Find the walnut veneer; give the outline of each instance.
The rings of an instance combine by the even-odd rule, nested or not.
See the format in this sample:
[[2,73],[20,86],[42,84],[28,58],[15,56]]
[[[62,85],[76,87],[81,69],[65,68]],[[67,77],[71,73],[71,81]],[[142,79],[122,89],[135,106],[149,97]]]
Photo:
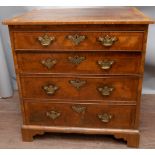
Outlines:
[[22,133],[24,141],[33,141],[33,136],[47,132],[81,133],[86,134],[111,134],[118,138],[122,138],[127,142],[128,146],[138,147],[139,143],[139,122],[140,104],[142,84],[148,27],[153,21],[134,8],[126,7],[99,7],[100,8],[64,9],[36,10],[11,19],[6,20],[2,23],[9,25],[10,35],[20,96],[23,119]]

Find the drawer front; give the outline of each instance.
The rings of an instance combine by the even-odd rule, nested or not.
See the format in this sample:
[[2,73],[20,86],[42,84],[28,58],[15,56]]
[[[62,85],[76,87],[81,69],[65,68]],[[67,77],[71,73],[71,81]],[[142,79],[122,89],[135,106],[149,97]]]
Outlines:
[[121,77],[76,77],[78,76],[72,77],[47,77],[44,76],[40,77],[22,77],[21,79],[22,93],[24,98],[54,99],[81,100],[118,100],[135,101],[137,97],[137,93],[138,83],[139,78],[135,77],[130,77],[128,78],[123,76]]
[[96,52],[91,53],[89,52],[77,53],[73,53],[67,54],[62,52],[62,53],[43,53],[28,52],[24,53],[20,51],[17,55],[19,70],[22,73],[71,73],[92,74],[136,74],[140,73],[140,71],[141,53],[127,53],[119,52],[115,53],[111,52],[100,52],[96,53]]
[[99,128],[132,128],[134,127],[135,107],[136,106],[128,105],[123,106],[115,105],[108,105],[110,106],[99,104],[91,104],[87,103],[87,104],[55,103],[35,103],[29,102],[31,103],[26,103],[24,104],[26,111],[27,120],[27,124],[37,125],[58,126],[82,127]]
[[69,50],[73,51],[74,50],[118,50],[116,51],[123,50],[131,50],[138,51],[142,50],[143,34],[142,32],[97,32],[99,31],[93,32],[80,32],[77,31],[73,32],[15,32],[14,35],[14,39],[15,49],[19,49],[40,50],[61,50],[59,51],[65,50],[69,51]]

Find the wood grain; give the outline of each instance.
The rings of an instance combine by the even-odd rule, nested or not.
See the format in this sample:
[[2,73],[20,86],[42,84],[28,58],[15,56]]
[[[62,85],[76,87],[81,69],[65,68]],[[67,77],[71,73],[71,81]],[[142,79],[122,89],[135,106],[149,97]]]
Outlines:
[[[125,129],[129,129],[134,128],[134,124],[135,106],[131,105],[120,106],[118,105],[112,105],[92,104],[88,104],[90,103],[84,104],[85,103],[78,105],[80,104],[68,103],[43,103],[45,104],[34,102],[35,103],[29,102],[25,102],[26,113],[28,118],[26,124],[44,126],[56,126],[73,127],[77,127],[84,128],[82,127],[89,128],[115,128],[120,129],[118,128]],[[60,113],[60,116],[54,120],[46,116],[46,113],[51,111],[53,110]],[[113,117],[106,123],[107,122],[102,122],[98,117],[99,114],[105,114],[105,113],[110,115]],[[75,111],[72,106],[79,107],[85,107],[84,111],[80,112]]]
[[[23,141],[33,141],[33,136],[47,132],[81,133],[86,134],[112,134],[117,138],[127,141],[127,146],[138,147],[139,143],[139,127],[140,105],[142,85],[146,48],[148,25],[154,22],[145,16],[135,8],[125,7],[109,7],[107,8],[68,9],[57,9],[33,11],[29,13],[4,21],[4,23],[9,25],[10,34],[17,78],[19,90],[23,120],[22,133]],[[52,124],[45,116],[45,112],[51,109],[59,109],[64,117]],[[102,112],[102,110],[116,116],[106,126],[96,118],[96,114]],[[99,59],[114,59],[115,62],[108,72],[104,72],[96,63]],[[110,47],[105,47],[96,39],[108,35],[117,39]],[[70,107],[72,105],[84,106],[88,109],[82,117],[73,113]],[[49,70],[39,62],[50,57],[58,60],[51,70]],[[55,39],[50,45],[45,47],[39,42],[38,38],[46,35],[55,37]],[[66,58],[75,56],[77,55],[87,58],[79,64],[81,65],[75,65],[69,64]],[[73,41],[65,37],[76,34],[82,36],[87,36],[76,46]],[[105,96],[106,93],[97,88],[106,86],[110,87],[110,94]],[[58,89],[54,92],[51,85],[50,90],[53,95],[46,94],[50,84],[58,86]],[[72,80],[80,80],[84,82],[80,89],[77,89],[77,83],[69,82]]]
[[[17,58],[19,69],[18,73],[23,74],[53,74],[60,73],[81,74],[98,74],[109,75],[116,74],[114,75],[125,74],[140,74],[143,72],[140,72],[141,53],[137,53],[135,52],[131,53],[121,52],[113,53],[115,52],[98,52],[98,54],[95,53],[97,52],[80,52],[82,53],[76,52],[68,53],[64,52],[60,52],[59,54],[56,52],[45,52],[47,53],[37,52],[32,51],[30,52],[17,52]],[[100,64],[99,66],[98,61],[112,61],[114,62],[109,69],[102,69]],[[41,62],[43,61],[47,61],[48,59],[55,60],[57,61],[55,65],[52,66],[54,67],[49,68],[42,64]],[[81,62],[82,63],[75,64],[69,61],[69,57],[75,58],[78,57],[83,57],[86,59]]]
[[[20,130],[21,130],[21,126],[22,122],[21,117],[19,97],[19,94],[16,90],[13,97],[5,99],[0,99],[0,117],[1,117],[0,121],[1,127],[0,138],[3,139],[0,143],[0,149],[11,149],[9,148],[18,149],[24,148],[26,149],[32,149],[36,148],[47,149],[59,149],[57,148],[66,149],[97,149],[95,148],[102,149],[125,149],[130,148],[126,144],[126,142],[121,139],[117,139],[112,136],[114,133],[118,135],[119,132],[123,133],[130,136],[138,133],[137,130],[126,129],[122,131],[121,129],[117,129],[110,130],[104,129],[100,130],[96,130],[97,132],[93,129],[82,130],[78,130],[79,128],[65,128],[58,128],[60,129],[54,127],[50,127],[38,128],[38,126],[23,126],[23,130],[29,134],[31,129],[32,133],[30,136],[33,142],[23,142]],[[155,101],[155,95],[145,94],[147,95],[142,95],[141,112],[141,121],[139,129],[140,131],[140,141],[139,148],[144,149],[151,149],[155,148],[155,134],[154,132],[155,124],[153,123],[151,118],[155,117],[154,107],[155,109],[154,99]],[[42,133],[46,130],[47,133],[43,135],[38,135],[36,134]],[[73,131],[80,134],[72,134]],[[26,139],[28,140],[26,134],[24,134]],[[63,132],[67,132],[64,135]],[[38,136],[33,136],[32,135],[36,135]]]
[[69,8],[63,9],[65,8],[59,9],[54,9],[34,10],[32,11],[19,16],[9,20],[4,20],[3,23],[9,25],[40,25],[67,24],[148,24],[153,23],[153,21],[138,10],[136,8],[130,7],[100,7],[94,8],[96,7],[92,8]]
[[[39,32],[35,31],[31,32],[15,32],[14,35],[14,39],[15,49],[18,50],[23,50],[21,49],[28,50],[40,50],[65,51],[85,50],[93,50],[97,51],[98,50],[107,51],[111,51],[111,50],[115,51],[119,51],[119,50],[123,51],[127,50],[128,51],[140,51],[142,50],[143,32],[128,32],[124,31],[112,32],[96,32],[98,31],[90,32],[85,32],[81,31],[69,32]],[[104,37],[108,35],[110,37],[116,37],[117,41],[112,44],[114,45],[107,47],[102,45],[98,40],[99,37]],[[47,35],[50,37],[55,37],[55,40],[48,46],[42,46],[40,42],[39,40],[38,42],[38,37],[44,37],[42,36]],[[87,38],[77,45],[71,40],[70,40],[66,37],[70,35],[73,36],[75,35],[84,36]]]
[[[23,98],[44,99],[48,99],[55,100],[53,99],[68,100],[100,100],[127,101],[136,101],[137,99],[137,89],[138,85],[139,77],[110,77],[86,77],[76,76],[68,77],[58,76],[54,77],[50,76],[40,76],[35,76],[29,77],[31,76],[27,76],[25,77],[21,77],[21,81]],[[47,95],[45,91],[43,89],[44,86],[48,86],[51,85],[58,86],[59,89],[55,91],[56,92],[52,95]],[[98,89],[103,87],[106,86],[110,88],[113,88],[113,91],[107,96],[103,96],[98,90]],[[69,83],[70,80],[78,80],[85,81],[86,83],[78,89]]]

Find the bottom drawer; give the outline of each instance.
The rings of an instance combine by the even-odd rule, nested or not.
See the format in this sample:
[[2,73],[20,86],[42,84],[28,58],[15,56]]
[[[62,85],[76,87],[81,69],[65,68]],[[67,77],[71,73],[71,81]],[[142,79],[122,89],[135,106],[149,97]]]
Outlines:
[[36,102],[38,103],[32,102],[28,102],[24,104],[26,113],[26,119],[27,124],[35,125],[56,126],[76,127],[99,128],[134,128],[135,110],[136,110],[134,105],[106,105],[100,104],[84,103],[80,104],[66,103],[44,103]]

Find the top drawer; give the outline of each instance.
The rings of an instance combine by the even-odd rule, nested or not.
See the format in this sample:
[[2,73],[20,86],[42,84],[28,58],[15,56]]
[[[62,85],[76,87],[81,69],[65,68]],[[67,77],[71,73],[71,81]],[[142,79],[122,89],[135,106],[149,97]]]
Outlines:
[[113,32],[103,31],[104,32],[96,31],[92,31],[82,32],[78,31],[66,32],[55,32],[57,31],[51,32],[47,31],[47,32],[24,32],[18,31],[20,32],[14,32],[14,41],[15,49],[22,50],[22,49],[29,50],[43,50],[68,51],[72,51],[77,50],[75,51],[86,50],[98,50],[109,51],[107,50],[114,51],[141,51],[142,49],[143,36],[143,32],[118,31]]

